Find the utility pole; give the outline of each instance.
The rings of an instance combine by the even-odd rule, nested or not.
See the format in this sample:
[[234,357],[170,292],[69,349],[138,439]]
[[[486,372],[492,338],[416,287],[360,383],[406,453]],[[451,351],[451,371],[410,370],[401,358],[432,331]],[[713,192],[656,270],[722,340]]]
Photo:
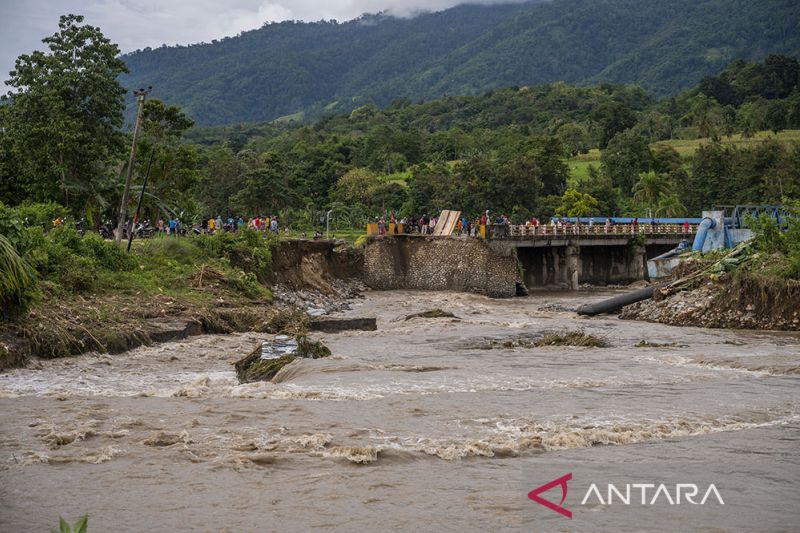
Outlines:
[[140,126],[143,116],[145,99],[152,89],[152,85],[146,90],[141,88],[133,93],[137,99],[138,109],[134,128],[133,137],[125,184],[118,217],[115,239],[117,243],[121,242],[123,230],[127,222],[127,207],[135,161],[136,147]]
[[[134,217],[135,222],[138,218],[143,198],[147,184],[155,151],[155,145],[150,154],[140,195],[138,201]],[[134,238],[135,229],[134,225],[129,232],[127,248],[127,252],[130,253],[133,238]]]

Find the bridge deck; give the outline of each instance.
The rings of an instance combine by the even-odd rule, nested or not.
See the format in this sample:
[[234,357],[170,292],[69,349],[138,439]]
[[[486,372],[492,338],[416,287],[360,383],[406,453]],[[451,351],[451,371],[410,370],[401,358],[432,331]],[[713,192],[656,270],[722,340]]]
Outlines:
[[500,240],[513,241],[516,247],[565,246],[572,245],[585,246],[620,246],[628,244],[631,239],[638,235],[642,236],[647,244],[677,244],[683,240],[692,241],[697,230],[697,225],[690,225],[687,230],[682,226],[671,224],[640,224],[636,226],[625,224],[615,224],[607,227],[603,225],[575,225],[562,227],[547,225],[534,226],[514,225],[508,226],[508,231],[503,235],[493,234],[491,240]]

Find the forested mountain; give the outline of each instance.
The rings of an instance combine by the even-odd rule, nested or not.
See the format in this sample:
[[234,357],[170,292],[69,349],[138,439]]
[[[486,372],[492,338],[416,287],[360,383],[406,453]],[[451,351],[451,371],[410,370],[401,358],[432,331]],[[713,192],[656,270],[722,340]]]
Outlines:
[[[790,202],[800,197],[800,144],[776,139],[775,135],[789,128],[787,140],[797,139],[800,126],[800,62],[792,57],[770,53],[761,61],[736,61],[681,93],[662,99],[634,84],[601,83],[579,86],[561,82],[496,88],[477,95],[452,95],[421,102],[399,97],[386,106],[367,104],[302,125],[281,121],[227,125],[192,129],[194,121],[178,107],[164,104],[154,94],[145,105],[132,187],[147,185],[142,205],[144,217],[178,216],[185,221],[200,221],[211,215],[278,213],[284,224],[313,231],[323,213],[331,212],[334,228],[356,228],[380,215],[416,216],[455,207],[472,217],[488,210],[508,214],[516,221],[559,214],[578,216],[617,214],[683,216],[716,204]],[[122,201],[122,182],[131,134],[116,128],[123,124],[124,92],[117,76],[125,69],[117,48],[95,27],[82,25],[82,16],[61,16],[58,33],[46,40],[49,52],[20,56],[11,85],[13,89],[0,106],[0,203],[55,214],[49,206],[30,207],[30,202],[60,202],[58,208],[100,224]],[[673,141],[702,139],[689,153]]]
[[304,111],[295,118],[315,118],[327,113],[348,111],[369,102],[382,106],[401,96],[421,101],[447,95],[478,94],[495,87],[538,84],[556,81],[585,84],[607,81],[638,84],[661,97],[695,85],[703,76],[718,72],[734,59],[760,59],[772,52],[800,56],[800,3],[790,0],[554,0],[546,2],[484,6],[464,5],[407,19],[371,14],[348,22],[278,23],[208,44],[148,49],[123,56],[132,73],[121,78],[127,88],[154,85],[156,97],[180,106],[201,125],[267,121]]

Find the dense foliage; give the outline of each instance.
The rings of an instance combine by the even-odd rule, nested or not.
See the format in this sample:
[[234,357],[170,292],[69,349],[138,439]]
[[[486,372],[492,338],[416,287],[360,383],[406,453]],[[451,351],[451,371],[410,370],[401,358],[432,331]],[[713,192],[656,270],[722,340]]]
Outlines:
[[[719,73],[704,77],[697,86],[662,101],[638,86],[605,83],[584,87],[562,84],[497,88],[478,96],[449,96],[417,104],[399,97],[383,108],[369,104],[307,124],[270,123],[194,128],[194,120],[180,108],[152,98],[146,102],[131,202],[142,196],[142,218],[180,218],[183,224],[203,222],[211,216],[279,215],[282,226],[312,232],[330,220],[333,230],[357,227],[380,216],[415,217],[454,207],[473,219],[488,210],[519,221],[529,217],[629,215],[686,216],[716,204],[777,202],[800,194],[800,147],[771,139],[739,146],[719,142],[737,132],[748,138],[758,130],[800,128],[800,64],[792,57],[769,54],[762,62],[735,61]],[[83,137],[73,158],[90,167],[71,170],[51,159],[37,157],[36,148],[51,154],[50,144],[41,138],[29,157],[19,146],[35,140],[21,135],[29,125],[24,120],[30,103],[38,98],[59,108],[75,104],[69,91],[49,94],[53,87],[95,87],[92,80],[121,66],[109,53],[115,49],[96,28],[76,26],[81,17],[62,17],[60,33],[44,42],[84,43],[87,49],[98,43],[102,52],[91,56],[94,63],[70,63],[81,54],[62,57],[60,45],[49,55],[38,52],[20,58],[19,65],[26,65],[31,57],[66,65],[62,75],[51,69],[48,75],[12,92],[0,110],[0,142],[6,153],[0,165],[0,200],[23,210],[26,202],[51,202],[23,213],[27,224],[49,230],[54,219],[86,217],[85,227],[99,227],[118,201],[124,166],[124,153],[112,158],[104,136]],[[530,9],[553,10],[559,2],[547,6],[463,7],[455,13],[514,13],[514,20],[525,21]],[[118,124],[120,102],[112,97],[91,119],[104,125]],[[679,153],[669,143],[670,139],[710,138],[690,153]],[[56,122],[47,131],[56,138],[75,136],[76,124]],[[416,28],[450,16],[445,12],[402,22]],[[569,167],[593,151],[596,163],[577,172]],[[394,19],[376,18],[367,26],[380,34]],[[319,39],[340,25],[325,23]],[[218,72],[207,76],[208,82],[226,79]],[[115,129],[110,136],[118,142],[124,135]],[[296,24],[271,29],[289,32]],[[32,164],[43,166],[42,172],[30,171]],[[111,86],[111,95],[119,95],[119,86]],[[612,27],[613,23],[604,19],[597,24]],[[232,38],[224,46],[238,46]]]
[[465,5],[409,19],[370,14],[349,22],[281,22],[210,43],[142,50],[124,57],[132,73],[121,78],[127,88],[154,85],[169,103],[181,106],[202,125],[265,121],[279,118],[303,120],[351,110],[368,103],[384,106],[396,98],[406,97],[418,102],[448,95],[478,94],[497,87],[559,82],[583,84],[605,81],[637,84],[662,97],[690,87],[735,59],[758,60],[770,53],[800,55],[800,35],[795,24],[800,17],[800,4],[791,0],[750,1],[742,0],[554,0],[485,6]]
[[19,201],[27,198],[54,199],[66,206],[84,208],[106,194],[113,186],[111,168],[120,158],[124,137],[120,129],[123,123],[124,90],[116,78],[127,69],[118,56],[120,49],[101,34],[99,28],[81,24],[82,16],[61,16],[58,33],[43,40],[49,52],[38,51],[20,56],[7,84],[13,88],[6,97],[12,103],[0,107],[0,152],[3,156],[0,165],[0,189],[6,198],[11,197]]
[[233,292],[251,298],[263,298],[269,294],[264,286],[272,274],[272,241],[246,229],[237,233],[221,233],[214,236],[204,235],[182,238],[156,238],[144,243],[135,254],[126,254],[123,248],[93,232],[81,236],[74,228],[63,226],[44,231],[41,226],[24,222],[26,212],[33,209],[48,211],[48,204],[28,204],[19,208],[10,208],[0,203],[0,301],[6,311],[22,310],[33,300],[51,301],[77,293],[127,293],[181,294],[191,289],[193,278],[201,267],[209,270],[208,279],[214,276]]
[[[357,225],[382,214],[419,215],[457,206],[471,217],[488,210],[507,213],[517,220],[532,214],[541,217],[557,214],[607,215],[616,214],[674,216],[695,215],[714,204],[771,203],[799,195],[800,171],[796,162],[800,148],[770,139],[739,148],[717,142],[734,133],[752,135],[745,124],[755,106],[779,109],[758,125],[775,131],[800,126],[800,92],[797,78],[798,60],[781,56],[768,56],[764,62],[735,62],[716,77],[723,79],[734,78],[742,88],[742,98],[723,106],[711,92],[709,80],[674,97],[659,101],[638,87],[606,84],[581,88],[560,83],[533,87],[496,89],[480,96],[451,97],[415,104],[400,98],[384,109],[370,105],[327,118],[311,126],[282,127],[271,124],[197,129],[186,133],[191,141],[209,147],[201,185],[203,199],[212,212],[279,212],[295,226],[313,226],[321,210],[331,209],[336,225]],[[598,163],[582,176],[570,176],[564,161],[597,148],[603,149]],[[710,136],[711,140],[685,158],[663,140]]]
[[763,215],[757,219],[749,220],[749,226],[754,230],[753,249],[761,255],[759,270],[765,271],[780,278],[800,280],[800,202],[795,201],[786,206],[787,212],[780,228],[774,218]]

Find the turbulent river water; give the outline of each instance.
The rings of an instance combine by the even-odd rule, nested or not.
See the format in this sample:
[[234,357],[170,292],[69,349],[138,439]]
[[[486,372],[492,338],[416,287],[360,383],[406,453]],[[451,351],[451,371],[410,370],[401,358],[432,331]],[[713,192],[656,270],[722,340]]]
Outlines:
[[[714,531],[798,531],[800,515],[800,338],[797,334],[699,329],[620,320],[615,317],[579,318],[570,310],[609,293],[544,293],[504,301],[457,293],[369,292],[341,316],[376,316],[378,331],[316,335],[334,352],[332,358],[297,362],[283,369],[273,383],[239,384],[230,365],[264,337],[257,334],[194,337],[186,341],[141,348],[121,355],[85,355],[0,374],[0,531],[49,531],[62,515],[72,521],[88,511],[90,531]],[[503,347],[501,342],[575,329],[603,338],[608,347]],[[527,498],[528,491],[571,472],[564,506],[573,514],[572,520]],[[663,484],[670,498],[635,488],[629,502],[606,501],[608,483],[624,493],[627,484]],[[677,483],[698,485],[698,503],[711,483],[719,491],[702,505],[675,501]],[[447,309],[458,317],[403,320],[406,315],[435,308]],[[541,496],[559,505],[562,490],[558,485]],[[584,498],[593,483],[602,497]]]

